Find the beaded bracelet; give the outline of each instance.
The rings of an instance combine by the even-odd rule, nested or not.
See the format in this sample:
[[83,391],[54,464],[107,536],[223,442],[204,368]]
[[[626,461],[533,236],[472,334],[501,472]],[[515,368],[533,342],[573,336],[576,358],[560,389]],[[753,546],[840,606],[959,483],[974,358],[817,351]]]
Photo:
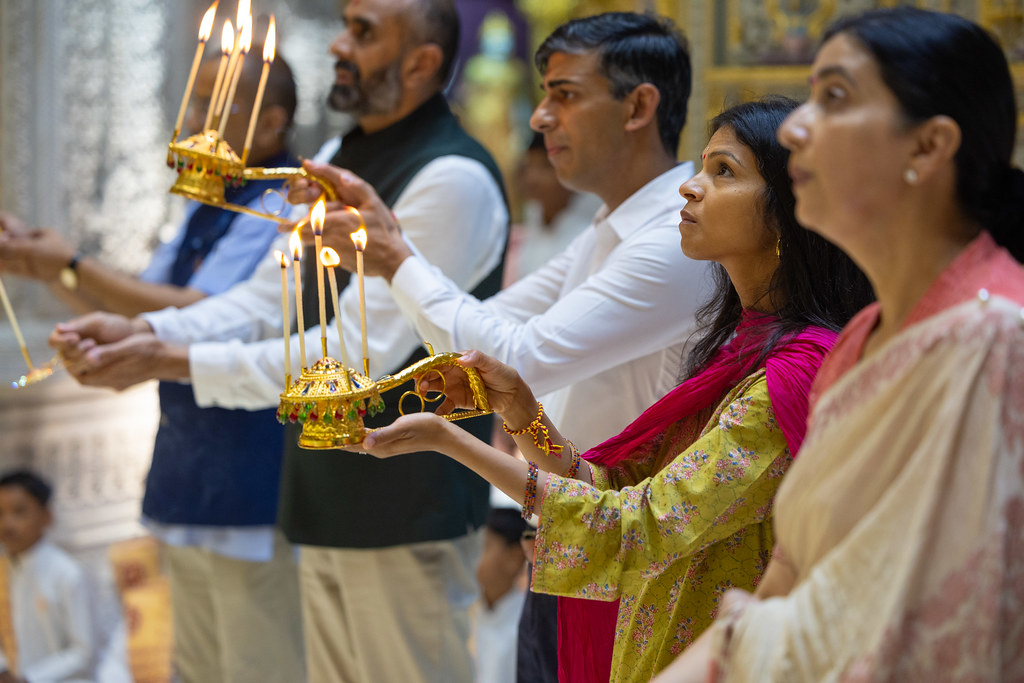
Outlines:
[[569,445],[571,453],[571,459],[569,467],[565,475],[566,478],[575,478],[578,472],[581,462],[581,457],[578,450],[572,442],[566,439],[566,443]]
[[503,423],[503,428],[505,432],[511,436],[517,436],[529,433],[532,437],[535,445],[547,455],[554,454],[560,458],[563,447],[552,442],[548,428],[542,423],[543,411],[543,405],[538,402],[538,413],[534,420],[524,428],[520,430],[511,430],[507,425]]
[[527,479],[523,506],[522,507],[522,515],[523,519],[528,520],[533,516],[536,499],[536,495],[538,472],[538,467],[534,462],[529,462],[528,465]]

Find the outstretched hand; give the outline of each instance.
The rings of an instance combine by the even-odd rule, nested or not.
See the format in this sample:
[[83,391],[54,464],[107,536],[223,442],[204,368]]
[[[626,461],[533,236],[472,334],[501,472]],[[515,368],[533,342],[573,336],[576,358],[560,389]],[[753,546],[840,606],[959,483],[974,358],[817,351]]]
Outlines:
[[56,282],[61,271],[70,261],[76,252],[57,231],[49,228],[38,228],[29,230],[17,219],[9,214],[0,214],[0,272],[31,278],[43,282]]
[[445,452],[447,444],[446,436],[450,435],[450,423],[438,415],[430,413],[415,413],[402,416],[390,425],[376,430],[367,435],[362,443],[347,446],[345,450],[370,454],[381,459],[399,455],[423,451],[432,451]]
[[[341,267],[354,272],[356,268],[356,256],[351,234],[364,226],[367,233],[367,244],[364,254],[364,271],[367,276],[383,276],[390,281],[398,267],[412,252],[402,238],[400,229],[391,211],[370,185],[351,172],[331,165],[307,161],[303,165],[309,173],[329,183],[338,197],[338,201],[327,202],[322,242],[337,252],[341,260]],[[317,199],[323,191],[316,183],[307,179],[296,179],[289,186],[288,201],[292,203],[308,203]],[[307,244],[313,243],[312,227],[306,219],[301,222],[303,241]],[[283,224],[281,231],[293,230],[297,224]]]

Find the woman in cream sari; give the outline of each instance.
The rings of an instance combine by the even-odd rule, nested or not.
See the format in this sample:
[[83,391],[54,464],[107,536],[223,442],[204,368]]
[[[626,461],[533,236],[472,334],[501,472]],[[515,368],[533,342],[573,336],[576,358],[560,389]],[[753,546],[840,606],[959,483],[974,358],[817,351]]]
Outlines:
[[847,326],[817,378],[807,438],[776,499],[776,553],[757,595],[731,591],[715,627],[656,680],[666,682],[715,680],[852,681],[1024,680],[1024,274],[1018,262],[1024,255],[1021,172],[1011,167],[1016,117],[1012,84],[1003,52],[982,29],[959,17],[905,9],[869,13],[841,21],[829,30],[812,68],[810,100],[784,122],[779,138],[790,150],[798,219],[845,250],[869,275],[879,299]]

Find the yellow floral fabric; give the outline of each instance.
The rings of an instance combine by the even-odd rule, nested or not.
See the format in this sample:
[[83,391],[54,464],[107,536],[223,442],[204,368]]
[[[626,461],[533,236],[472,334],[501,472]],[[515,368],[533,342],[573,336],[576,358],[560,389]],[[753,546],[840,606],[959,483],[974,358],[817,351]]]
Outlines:
[[700,431],[676,424],[641,460],[631,460],[609,469],[593,465],[594,485],[549,474],[540,505],[533,582],[534,591],[564,596],[620,602],[612,664],[612,681],[648,681],[713,622],[723,592],[732,587],[754,589],[770,557],[774,541],[770,514],[773,496],[792,459],[771,408],[763,369],[744,379],[720,402]]

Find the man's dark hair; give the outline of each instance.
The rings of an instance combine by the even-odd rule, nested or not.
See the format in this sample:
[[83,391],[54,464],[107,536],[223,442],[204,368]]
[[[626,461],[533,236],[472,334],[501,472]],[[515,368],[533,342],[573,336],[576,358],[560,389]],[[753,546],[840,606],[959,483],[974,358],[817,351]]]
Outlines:
[[19,469],[7,473],[0,478],[0,488],[9,487],[20,487],[38,501],[40,505],[44,507],[48,506],[52,493],[52,487],[38,475],[28,469]]
[[600,56],[600,73],[611,82],[611,95],[620,101],[642,83],[650,83],[659,90],[660,100],[657,111],[657,124],[663,146],[672,157],[676,157],[681,133],[686,121],[688,99],[691,91],[691,66],[686,39],[669,19],[655,15],[626,12],[610,12],[566,22],[559,27],[542,43],[535,56],[535,63],[541,74],[545,73],[551,56],[556,53],[575,54],[597,52]]
[[486,522],[486,527],[503,538],[508,546],[517,545],[524,531],[529,528],[520,511],[509,508],[493,508],[490,512]]
[[453,0],[409,0],[409,12],[406,18],[406,28],[418,44],[432,43],[438,45],[442,52],[442,63],[437,76],[440,84],[445,84],[450,77],[457,53],[460,35],[460,24]]
[[[296,85],[292,71],[286,60],[277,52],[268,73],[268,77],[261,107],[280,106],[286,111],[288,119],[287,126],[291,126],[297,106]],[[252,46],[249,54],[243,63],[242,75],[240,84],[250,90],[254,96],[257,89],[262,70],[262,60],[263,44],[259,43]]]

